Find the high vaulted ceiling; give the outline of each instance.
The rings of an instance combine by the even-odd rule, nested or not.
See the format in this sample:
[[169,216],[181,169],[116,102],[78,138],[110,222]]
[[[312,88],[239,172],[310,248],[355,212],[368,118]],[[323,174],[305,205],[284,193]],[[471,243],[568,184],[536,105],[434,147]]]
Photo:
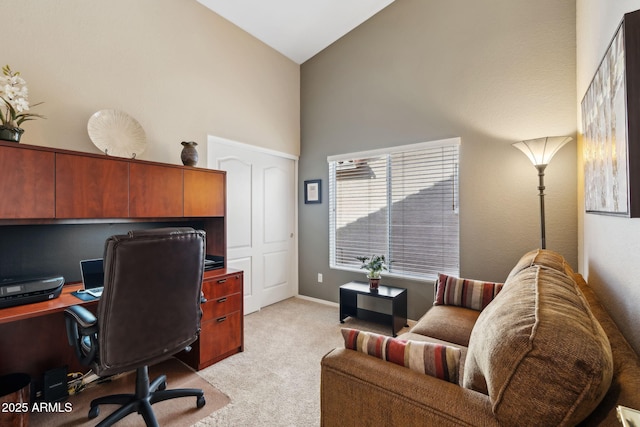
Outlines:
[[199,2],[297,63],[301,64],[337,40],[394,1],[395,0],[196,0]]

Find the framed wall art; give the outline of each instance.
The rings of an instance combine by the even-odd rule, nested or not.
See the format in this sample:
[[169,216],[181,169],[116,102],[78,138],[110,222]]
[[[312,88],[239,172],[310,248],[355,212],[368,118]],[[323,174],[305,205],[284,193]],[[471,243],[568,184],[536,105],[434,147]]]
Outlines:
[[308,180],[304,181],[304,196],[305,204],[318,204],[322,203],[321,182],[320,178],[313,180]]
[[585,209],[587,213],[593,213],[634,217],[640,217],[640,41],[640,10],[625,15],[612,40],[581,103],[581,108],[584,138],[583,148],[585,193]]

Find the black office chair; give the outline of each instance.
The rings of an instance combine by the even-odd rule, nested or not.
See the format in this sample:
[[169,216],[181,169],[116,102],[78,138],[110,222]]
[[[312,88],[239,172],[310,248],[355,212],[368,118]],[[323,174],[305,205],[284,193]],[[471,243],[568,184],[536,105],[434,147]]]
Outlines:
[[161,375],[150,384],[148,366],[169,358],[174,354],[186,348],[199,336],[201,315],[200,302],[205,252],[205,232],[186,227],[131,231],[128,235],[112,236],[105,242],[104,261],[104,290],[98,305],[96,317],[82,306],[72,306],[65,310],[68,338],[82,364],[90,366],[96,375],[103,377],[137,369],[135,394],[124,394],[101,397],[91,401],[89,418],[98,417],[100,404],[118,404],[122,406],[98,425],[103,426],[111,425],[131,413],[136,412],[142,415],[147,426],[158,426],[152,407],[154,403],[178,397],[193,396],[197,398],[196,406],[201,409],[205,404],[204,392],[199,389],[182,389],[166,390],[166,375]]

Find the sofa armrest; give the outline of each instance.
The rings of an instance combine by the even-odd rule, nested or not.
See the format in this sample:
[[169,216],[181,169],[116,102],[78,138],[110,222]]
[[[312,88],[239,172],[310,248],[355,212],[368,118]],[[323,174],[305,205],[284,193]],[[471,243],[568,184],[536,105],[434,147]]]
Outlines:
[[321,364],[321,425],[325,427],[338,426],[383,425],[423,425],[456,426],[466,425],[499,426],[491,410],[491,404],[488,396],[430,376],[351,350],[336,348],[323,357]]

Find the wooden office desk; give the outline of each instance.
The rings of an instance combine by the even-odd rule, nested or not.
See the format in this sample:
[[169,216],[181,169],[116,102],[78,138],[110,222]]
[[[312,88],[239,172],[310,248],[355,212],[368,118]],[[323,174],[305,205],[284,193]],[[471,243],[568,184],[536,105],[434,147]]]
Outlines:
[[[0,309],[0,375],[20,372],[30,374],[36,391],[41,390],[44,371],[68,365],[68,372],[87,372],[89,367],[81,365],[68,343],[64,315],[65,308],[74,305],[83,305],[95,314],[99,300],[82,301],[71,293],[82,288],[81,282],[64,285],[61,296],[51,300]],[[192,344],[192,352],[181,352],[177,356],[198,371],[244,349],[243,328],[243,271],[224,268],[204,272],[203,290],[206,301],[202,306],[203,313],[200,338]]]
[[[70,263],[65,253],[52,255],[39,246],[39,233],[55,234],[55,241],[64,240],[56,233],[48,233],[60,226],[83,225],[72,233],[73,243],[85,250],[85,238],[94,240],[92,251],[99,254],[104,240],[95,238],[93,226],[98,227],[100,236],[113,224],[131,224],[131,229],[137,229],[136,223],[156,223],[160,226],[191,226],[206,231],[206,248],[209,255],[226,256],[226,172],[215,170],[80,152],[62,149],[0,141],[0,197],[4,202],[0,204],[0,241],[4,239],[2,228],[7,226],[11,240],[9,245],[3,245],[6,252],[16,246],[18,253],[33,253],[19,265],[10,264],[14,257],[0,257],[0,265],[13,275],[29,275],[33,270],[58,271],[58,263]],[[49,301],[0,309],[0,374],[23,372],[30,374],[34,382],[40,381],[44,372],[67,364],[70,371],[88,371],[87,367],[80,366],[67,340],[63,311],[67,306],[80,304],[95,312],[98,302],[84,302],[70,294],[81,285],[68,283],[58,298]],[[193,345],[196,352],[188,356],[193,365],[202,367],[243,349],[242,320],[242,277],[235,274],[220,285],[221,293],[211,283],[211,302],[204,307],[213,320],[202,327],[210,333],[204,340]],[[28,226],[34,239],[21,239],[13,229],[23,225]],[[43,230],[30,230],[32,225],[44,226]],[[47,258],[46,264],[33,264],[41,259]],[[226,278],[216,277],[209,280],[215,283]],[[45,251],[47,257],[39,256],[39,250]],[[232,274],[229,270],[215,274]]]
[[43,373],[50,369],[67,365],[70,372],[80,371],[85,372],[90,368],[80,365],[72,348],[68,343],[64,318],[64,309],[73,305],[83,305],[93,312],[97,306],[97,301],[83,301],[70,294],[83,286],[79,283],[65,285],[60,296],[51,300],[0,309],[0,375],[21,372],[29,374],[38,391],[40,387]]
[[66,308],[72,305],[96,303],[98,301],[83,301],[71,294],[73,292],[82,288],[82,283],[73,283],[64,285],[60,296],[51,300],[5,308],[0,309],[0,325],[21,320],[42,316],[62,311]]

